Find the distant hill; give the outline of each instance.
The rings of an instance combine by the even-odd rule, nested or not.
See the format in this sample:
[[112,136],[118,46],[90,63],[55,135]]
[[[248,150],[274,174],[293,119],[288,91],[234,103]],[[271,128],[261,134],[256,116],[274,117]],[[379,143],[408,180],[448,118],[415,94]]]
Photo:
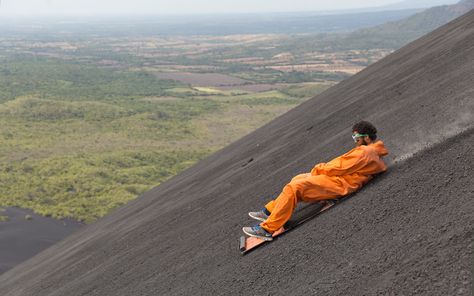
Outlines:
[[398,48],[443,25],[468,12],[474,8],[474,0],[463,0],[456,4],[452,5],[445,5],[431,8],[403,19],[387,23],[370,28],[360,29],[344,38],[343,42],[340,41],[339,44],[348,44],[352,48],[356,47],[367,48]]
[[299,12],[256,14],[203,15],[183,16],[144,16],[104,17],[76,18],[64,19],[59,17],[44,19],[14,19],[8,18],[0,19],[1,35],[7,37],[14,37],[20,35],[30,38],[42,38],[62,39],[73,35],[77,38],[91,36],[117,36],[196,35],[264,34],[323,33],[333,33],[348,32],[363,28],[376,26],[387,22],[400,20],[421,11],[421,9],[400,10],[368,12],[354,11],[328,15],[323,15],[319,12]]
[[331,52],[349,50],[389,49],[391,50],[400,48],[412,41],[468,12],[474,8],[474,0],[464,0],[452,5],[443,5],[420,11],[404,18],[394,21],[388,21],[382,24],[370,27],[355,29],[351,32],[341,32],[334,34],[335,32],[316,33],[311,35],[306,35],[302,34],[294,36],[285,43],[279,45],[278,50],[282,52],[291,52],[295,54],[303,54],[310,49],[317,51]]
[[320,11],[320,13],[328,15],[352,14],[356,13],[371,12],[394,11],[398,10],[402,10],[425,9],[438,6],[455,4],[459,2],[459,0],[406,0],[396,3],[382,6],[353,9],[332,10],[328,11]]
[[432,7],[446,5],[450,5],[455,4],[459,2],[459,0],[410,0],[407,0],[381,7],[386,10],[403,9],[425,8],[430,8]]

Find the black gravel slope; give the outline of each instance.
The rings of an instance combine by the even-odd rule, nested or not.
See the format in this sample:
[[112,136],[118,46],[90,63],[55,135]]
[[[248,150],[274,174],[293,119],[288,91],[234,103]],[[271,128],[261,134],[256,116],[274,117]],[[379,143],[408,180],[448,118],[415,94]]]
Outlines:
[[[37,215],[31,210],[23,209],[14,207],[8,208],[1,214],[8,217],[8,220],[0,223],[0,274],[8,270],[31,257],[50,246],[63,239],[78,229],[85,225],[82,223],[67,219],[59,220],[54,219]],[[25,216],[30,216],[31,220],[26,219]]]
[[[473,276],[473,256],[474,186],[473,182],[474,104],[474,11],[462,17],[409,45],[213,155],[98,222],[83,229],[28,261],[0,276],[1,295],[208,295],[216,294],[269,295],[470,295]],[[296,173],[309,171],[314,164],[335,157],[351,148],[350,127],[361,118],[374,122],[391,153],[389,172],[379,177],[350,199],[274,242],[244,257],[237,250],[242,225],[251,223],[246,212],[259,208],[269,198],[278,194],[283,185]]]

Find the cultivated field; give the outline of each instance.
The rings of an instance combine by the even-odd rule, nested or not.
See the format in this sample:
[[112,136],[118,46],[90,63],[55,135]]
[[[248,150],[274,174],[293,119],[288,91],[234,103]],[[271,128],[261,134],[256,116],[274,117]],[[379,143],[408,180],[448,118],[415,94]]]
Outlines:
[[216,73],[201,73],[179,72],[157,72],[156,75],[158,78],[168,80],[174,80],[182,82],[189,85],[198,86],[231,86],[248,84],[249,82],[239,78],[228,75]]

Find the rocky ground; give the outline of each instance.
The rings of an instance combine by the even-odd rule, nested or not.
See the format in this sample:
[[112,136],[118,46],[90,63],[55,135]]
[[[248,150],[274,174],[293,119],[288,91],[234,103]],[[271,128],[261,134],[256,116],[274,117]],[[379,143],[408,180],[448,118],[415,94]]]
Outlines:
[[63,220],[58,220],[33,214],[33,211],[19,208],[7,208],[1,215],[8,217],[7,221],[0,223],[0,274],[10,269],[19,263],[29,258],[64,238],[85,225],[79,222],[67,219]]

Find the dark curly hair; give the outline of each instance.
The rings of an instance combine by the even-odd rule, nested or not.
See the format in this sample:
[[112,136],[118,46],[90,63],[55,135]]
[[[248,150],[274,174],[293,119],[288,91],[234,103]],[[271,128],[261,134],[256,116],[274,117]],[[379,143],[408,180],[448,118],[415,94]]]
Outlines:
[[377,137],[376,132],[377,134],[377,130],[374,125],[369,122],[365,121],[361,121],[353,125],[352,130],[352,131],[356,131],[361,134],[368,134],[370,139],[374,141]]

